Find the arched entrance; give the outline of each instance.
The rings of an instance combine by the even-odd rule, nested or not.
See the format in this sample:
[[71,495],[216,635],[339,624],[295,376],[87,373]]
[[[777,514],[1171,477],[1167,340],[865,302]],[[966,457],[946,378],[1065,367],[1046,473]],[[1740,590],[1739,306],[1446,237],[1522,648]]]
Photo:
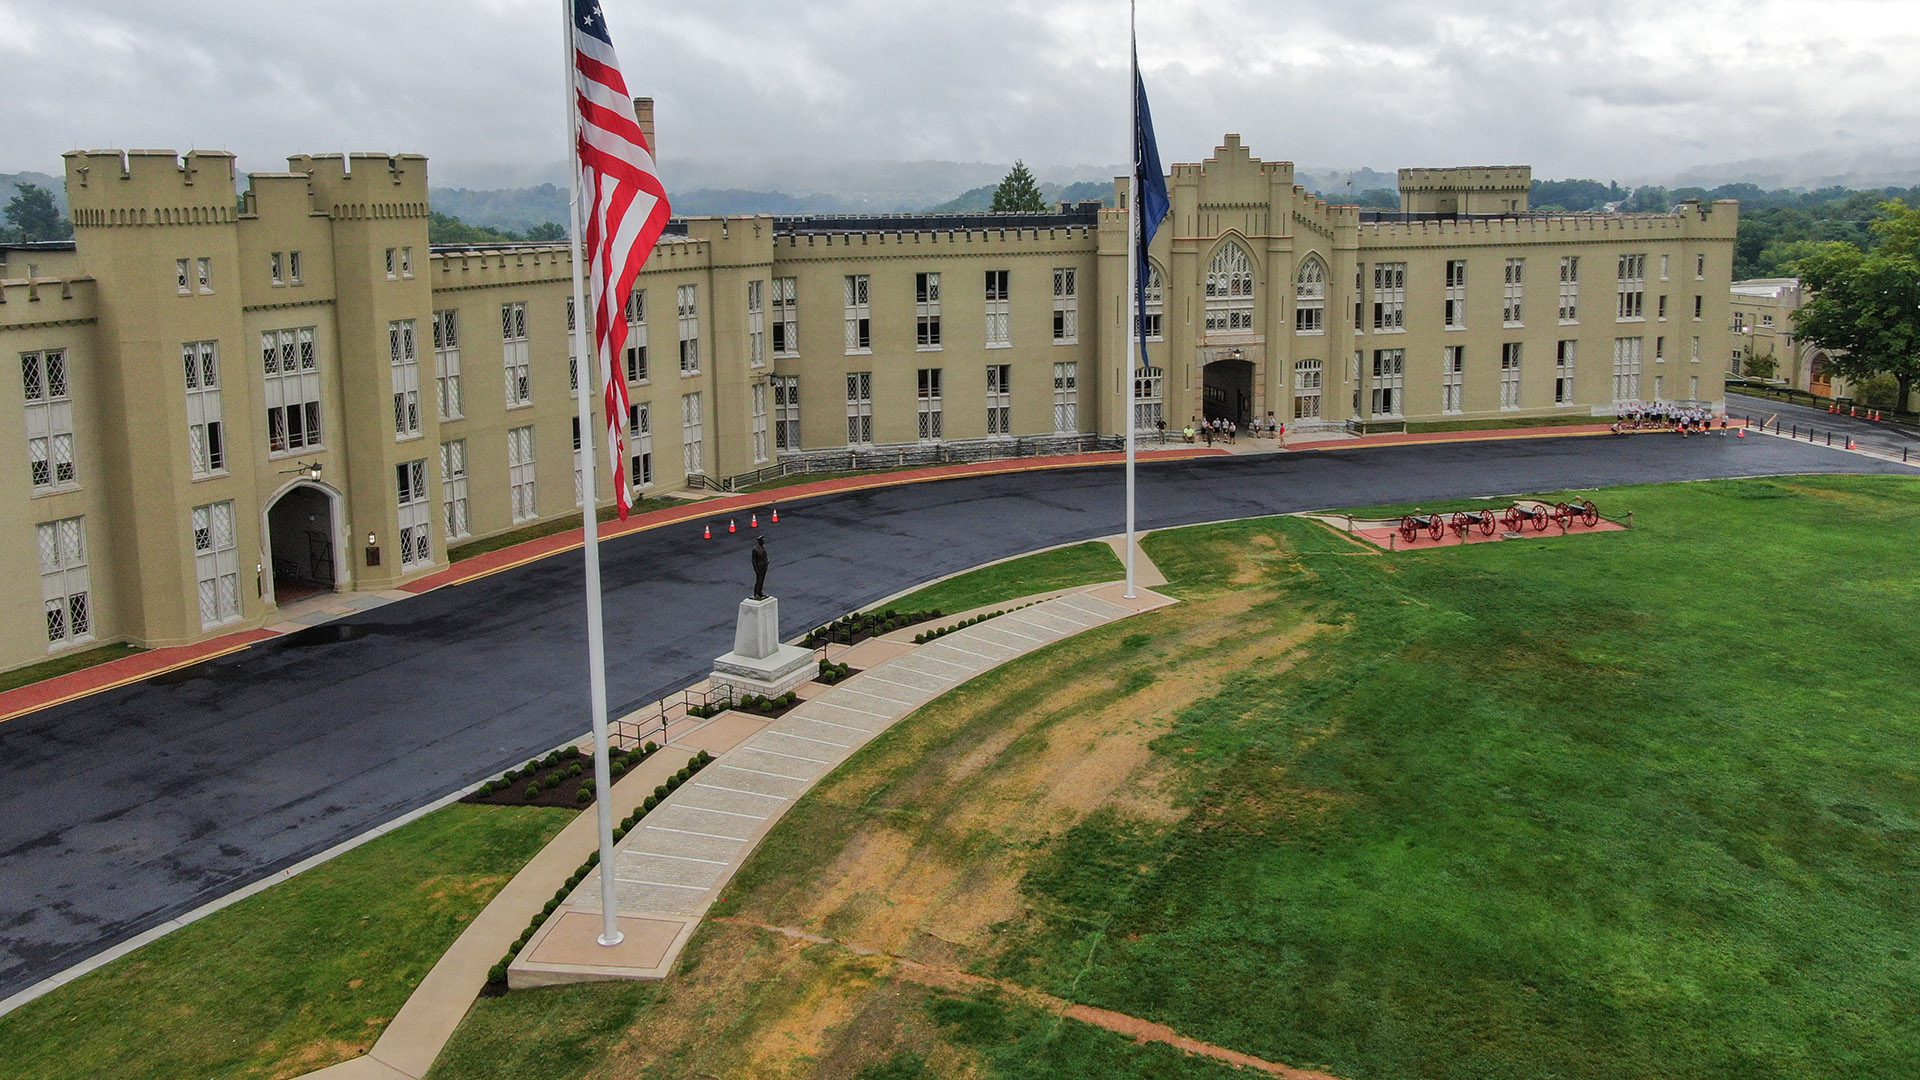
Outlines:
[[1832,395],[1831,364],[1827,355],[1823,352],[1815,352],[1811,357],[1808,388],[1811,393],[1825,397]]
[[285,490],[267,509],[266,517],[263,585],[278,606],[318,593],[334,591],[342,585],[337,554],[340,531],[338,494],[315,483],[302,481]]
[[1203,367],[1204,393],[1204,414],[1206,418],[1230,420],[1243,430],[1249,425],[1255,407],[1254,386],[1255,365],[1249,360],[1228,358],[1210,361]]

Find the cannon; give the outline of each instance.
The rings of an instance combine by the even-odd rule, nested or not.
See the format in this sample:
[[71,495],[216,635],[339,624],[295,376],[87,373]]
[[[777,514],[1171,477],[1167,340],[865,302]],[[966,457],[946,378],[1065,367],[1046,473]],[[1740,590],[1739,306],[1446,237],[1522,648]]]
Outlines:
[[1514,503],[1503,515],[1503,523],[1509,532],[1523,532],[1529,524],[1537,531],[1544,532],[1552,521],[1553,509],[1540,503],[1530,507]]
[[1554,519],[1568,526],[1577,522],[1591,528],[1599,523],[1599,515],[1594,503],[1588,499],[1577,503],[1560,502],[1552,510]]
[[1425,532],[1434,541],[1442,538],[1447,527],[1444,515],[1436,514],[1417,514],[1404,515],[1399,527],[1399,532],[1403,540],[1412,544],[1421,532]]
[[1490,509],[1479,511],[1455,513],[1449,521],[1449,526],[1457,537],[1464,539],[1471,530],[1478,528],[1483,535],[1492,536],[1498,525],[1498,515]]

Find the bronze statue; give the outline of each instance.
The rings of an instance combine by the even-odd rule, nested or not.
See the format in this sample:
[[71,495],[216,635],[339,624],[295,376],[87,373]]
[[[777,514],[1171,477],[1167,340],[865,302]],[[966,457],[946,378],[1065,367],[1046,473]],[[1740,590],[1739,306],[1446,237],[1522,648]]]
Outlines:
[[764,585],[769,563],[769,557],[766,545],[765,535],[758,538],[756,545],[752,550],[752,560],[755,576],[752,599],[762,600],[767,598],[764,592]]

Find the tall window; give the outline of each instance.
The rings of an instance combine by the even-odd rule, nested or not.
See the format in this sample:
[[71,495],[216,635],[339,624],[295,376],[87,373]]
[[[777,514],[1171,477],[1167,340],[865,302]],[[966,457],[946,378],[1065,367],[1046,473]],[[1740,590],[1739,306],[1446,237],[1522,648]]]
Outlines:
[[869,280],[867,275],[847,275],[844,279],[845,350],[848,355],[871,352],[871,312],[869,292]]
[[1133,384],[1134,414],[1134,431],[1139,432],[1157,431],[1164,420],[1164,369],[1159,367],[1141,367],[1135,369]]
[[753,458],[755,465],[767,462],[770,456],[769,447],[768,385],[763,382],[755,382],[751,388],[751,423]]
[[1655,341],[1655,359],[1657,363],[1665,363],[1664,336],[1656,336]]
[[[1358,333],[1364,331],[1365,293],[1365,264],[1356,264],[1352,317],[1354,330]],[[1360,373],[1356,368],[1356,379]],[[1359,387],[1356,383],[1356,394]]]
[[704,475],[704,424],[701,393],[695,393],[682,395],[683,429],[683,465],[686,476]]
[[1074,433],[1079,430],[1077,415],[1077,362],[1065,362],[1053,364],[1054,431],[1058,434]]
[[699,325],[697,303],[697,285],[681,285],[676,289],[680,361],[680,371],[683,376],[697,375],[700,369],[699,346]]
[[1520,408],[1522,344],[1517,342],[1509,342],[1502,344],[1500,380],[1500,408],[1505,409],[1515,409]]
[[189,295],[191,291],[191,273],[189,259],[179,258],[176,262],[176,288],[178,295]]
[[1621,320],[1636,320],[1644,318],[1644,309],[1646,262],[1646,254],[1629,254],[1618,257],[1618,295],[1617,318]]
[[1443,354],[1442,413],[1455,414],[1463,412],[1464,364],[1464,346],[1445,346]]
[[267,427],[270,454],[277,455],[318,447],[323,443],[320,404],[322,389],[318,369],[314,327],[264,332],[261,338],[267,412]]
[[[1145,338],[1150,341],[1163,341],[1164,301],[1164,275],[1157,264],[1149,262],[1147,266],[1147,279],[1145,283]],[[1136,316],[1134,323],[1136,339],[1140,334],[1140,317]]]
[[1294,405],[1293,414],[1295,419],[1312,419],[1321,417],[1321,404],[1323,385],[1323,361],[1316,359],[1305,359],[1294,362]]
[[651,487],[655,481],[650,402],[634,403],[629,407],[630,465],[630,476],[633,486],[640,489]]
[[223,410],[217,344],[211,341],[182,343],[182,359],[185,381],[190,460],[193,475],[197,478],[211,475],[225,470]]
[[787,357],[797,355],[799,342],[797,332],[796,279],[791,277],[773,279],[773,354],[777,357]]
[[798,376],[775,376],[772,380],[774,395],[775,423],[775,445],[777,450],[794,451],[801,449],[799,380]]
[[270,274],[271,284],[277,286],[285,284],[284,263],[284,253],[280,251],[275,251],[270,254]]
[[74,454],[74,432],[66,353],[63,349],[21,354],[26,427],[32,491],[37,494],[77,487],[77,473]]
[[1703,253],[1696,256],[1696,280],[1704,280],[1706,275],[1706,257]]
[[919,440],[923,442],[939,441],[943,436],[943,414],[942,369],[918,369],[917,379],[916,408]]
[[1577,355],[1577,341],[1562,339],[1557,344],[1555,366],[1555,404],[1566,405],[1575,403],[1575,370]]
[[211,259],[202,257],[195,259],[197,287],[200,294],[209,294],[213,292],[213,288],[211,272]]
[[209,628],[236,620],[241,617],[234,504],[229,500],[193,508],[191,512],[192,536],[195,554],[198,604],[203,628]]
[[1503,323],[1508,326],[1518,326],[1523,322],[1524,308],[1524,281],[1525,259],[1520,259],[1506,259],[1503,298]]
[[1703,296],[1696,294],[1693,298],[1693,319],[1698,322],[1703,316]]
[[1010,347],[1010,319],[1009,270],[985,270],[985,342],[987,348]]
[[1667,306],[1668,298],[1666,294],[1660,294],[1657,298],[1657,318],[1664,322],[1668,317],[1668,313]]
[[1400,415],[1404,387],[1405,349],[1379,349],[1373,351],[1371,415],[1375,417],[1392,417]]
[[868,371],[850,372],[846,375],[846,403],[847,441],[850,446],[860,446],[871,445],[873,441],[873,422],[872,373]]
[[505,382],[505,400],[508,408],[531,404],[530,365],[530,349],[527,326],[527,311],[525,302],[515,302],[502,305],[502,330]]
[[507,434],[509,478],[512,520],[517,523],[537,517],[537,502],[534,433],[532,424],[510,429]]
[[1404,330],[1406,263],[1382,263],[1374,265],[1373,324],[1375,331],[1395,332]]
[[403,571],[428,565],[432,562],[430,538],[430,511],[427,496],[425,459],[396,463],[396,482],[401,565]]
[[1328,276],[1326,265],[1318,255],[1311,255],[1303,262],[1296,279],[1296,332],[1300,334],[1324,334]]
[[940,275],[936,273],[915,273],[916,329],[916,348],[923,351],[937,350],[942,347],[940,297]]
[[1057,344],[1068,344],[1077,342],[1077,274],[1075,268],[1054,268],[1052,274],[1053,322],[1053,341]]
[[1569,324],[1578,322],[1579,283],[1579,256],[1574,256],[1561,257],[1559,272],[1559,295],[1558,318],[1561,323]]
[[648,348],[647,307],[645,290],[636,289],[630,293],[624,314],[628,324],[628,334],[624,358],[625,377],[629,384],[642,384],[650,381]]
[[1205,285],[1206,318],[1205,329],[1208,334],[1252,332],[1253,327],[1253,264],[1245,250],[1236,243],[1230,241],[1221,247],[1210,262]]
[[1701,337],[1697,335],[1691,337],[1691,341],[1690,360],[1696,363],[1700,361],[1702,353],[1701,346]]
[[442,443],[440,449],[441,458],[443,519],[445,536],[448,542],[467,536],[470,532],[468,477],[466,457],[466,443],[463,439]]
[[1013,434],[1011,426],[1011,364],[987,365],[986,379],[987,434],[991,436],[1008,436]]
[[1450,329],[1463,328],[1466,324],[1467,260],[1448,260],[1445,271],[1444,326]]
[[579,508],[584,505],[584,483],[582,451],[581,427],[579,417],[575,414],[570,419],[572,471],[573,477],[574,505]]
[[458,420],[463,414],[458,337],[457,311],[449,309],[435,312],[433,318],[433,344],[435,359],[436,384],[440,420]]
[[1663,386],[1664,376],[1656,374],[1653,379],[1653,397],[1655,401],[1660,401],[1664,400],[1664,388]]
[[747,296],[748,332],[748,358],[751,367],[763,367],[766,361],[765,300],[765,281],[756,279],[748,282]]
[[297,250],[288,252],[288,267],[290,278],[290,284],[297,286],[303,284],[302,261],[302,253]]
[[394,421],[396,437],[403,439],[421,436],[421,420],[419,404],[419,375],[414,320],[389,322],[390,362]]
[[49,652],[91,640],[94,635],[91,617],[90,580],[84,522],[80,516],[37,525],[37,534],[45,623]]

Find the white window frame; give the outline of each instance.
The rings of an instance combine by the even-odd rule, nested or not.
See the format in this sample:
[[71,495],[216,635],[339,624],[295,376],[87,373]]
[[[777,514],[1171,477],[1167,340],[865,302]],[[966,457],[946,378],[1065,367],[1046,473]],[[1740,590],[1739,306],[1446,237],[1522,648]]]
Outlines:
[[1617,283],[1618,294],[1616,312],[1616,321],[1644,321],[1646,255],[1642,253],[1631,253],[1618,256]]
[[270,255],[270,281],[273,286],[282,286],[286,284],[285,275],[285,257],[283,251],[272,251]]
[[915,277],[915,304],[916,350],[922,352],[941,351],[943,347],[941,320],[940,277],[939,272],[916,272]]
[[1052,271],[1052,340],[1055,345],[1078,344],[1077,269],[1072,267],[1054,267]]
[[71,384],[72,374],[66,349],[56,348],[20,353],[31,490],[34,496],[79,488]]
[[1077,412],[1077,362],[1054,362],[1053,369],[1053,390],[1054,430],[1056,434],[1069,434],[1078,432],[1079,426]]
[[863,355],[872,353],[871,301],[869,276],[864,274],[843,276],[844,323],[845,355]]
[[1234,335],[1252,333],[1254,328],[1254,264],[1252,258],[1240,244],[1230,240],[1221,246],[1210,261],[1204,290],[1205,304],[1205,331],[1208,336],[1219,334]]
[[190,260],[186,258],[176,258],[176,285],[177,295],[186,296],[191,294],[191,273]]
[[226,450],[217,341],[183,342],[182,360],[186,397],[190,467],[195,480],[226,474]]
[[1134,368],[1133,391],[1134,419],[1134,432],[1139,433],[1159,431],[1164,419],[1165,368],[1149,366]]
[[395,439],[399,442],[422,437],[423,431],[420,404],[420,381],[415,321],[410,319],[389,322],[390,367]]
[[[1147,265],[1147,278],[1144,289],[1144,300],[1145,339],[1150,342],[1163,341],[1165,294],[1164,275],[1157,263],[1149,261]],[[1140,317],[1136,316],[1133,321],[1135,340],[1140,338]]]
[[1613,365],[1613,400],[1616,405],[1640,401],[1640,382],[1643,368],[1644,338],[1640,337],[1615,338]]
[[795,277],[773,278],[772,299],[774,324],[773,354],[775,358],[795,357],[799,355],[797,295],[797,281]]
[[1442,385],[1442,400],[1441,413],[1446,414],[1458,414],[1464,411],[1464,346],[1451,345],[1443,347]]
[[459,420],[463,415],[463,409],[457,310],[447,309],[433,313],[433,344],[435,359],[435,372],[439,419],[443,421]]
[[36,528],[45,626],[49,652],[57,652],[95,639],[91,599],[89,563],[84,517],[76,516],[39,524]]
[[1560,259],[1558,321],[1562,325],[1573,325],[1578,323],[1579,292],[1580,288],[1579,275],[1580,256],[1565,256]]
[[772,380],[775,423],[775,451],[796,451],[801,449],[799,376],[774,376]]
[[1010,348],[1010,271],[1005,269],[989,269],[984,272],[985,304],[984,302],[985,348]]
[[754,368],[764,367],[767,359],[765,296],[766,282],[760,278],[747,282],[748,350],[749,365]]
[[191,536],[196,566],[196,592],[203,630],[238,621],[243,615],[238,583],[238,550],[234,504],[231,499],[192,508],[190,514]]
[[647,295],[645,289],[634,289],[629,295],[624,311],[628,327],[628,334],[623,356],[623,373],[629,385],[645,385],[650,383],[649,332],[647,318]]
[[1372,311],[1374,332],[1398,333],[1405,331],[1406,274],[1407,263],[1375,263],[1373,269],[1374,283]]
[[1524,355],[1523,342],[1504,342],[1501,348],[1500,385],[1500,409],[1508,411],[1521,408],[1522,374]]
[[1012,364],[989,364],[986,369],[986,434],[991,437],[1009,437],[1014,434],[1011,422],[1011,378]]
[[1557,342],[1555,361],[1555,404],[1562,406],[1575,405],[1577,401],[1576,377],[1578,341],[1573,339],[1562,339]]
[[679,348],[679,366],[682,377],[692,377],[701,374],[699,344],[700,332],[698,306],[698,288],[695,283],[676,286],[676,308]]
[[302,253],[298,250],[288,251],[288,283],[293,286],[299,286],[303,284],[302,261]]
[[1324,360],[1309,358],[1296,361],[1293,366],[1293,415],[1296,420],[1319,419],[1322,415],[1322,403],[1324,384]]
[[847,443],[850,447],[873,446],[873,416],[872,371],[859,371],[846,373],[846,392]]
[[527,304],[523,300],[502,304],[501,311],[505,404],[508,410],[532,406],[530,344],[527,325]]
[[629,405],[630,484],[637,490],[644,490],[654,485],[655,479],[653,435],[651,424],[651,402],[639,402]]
[[444,441],[440,446],[441,462],[443,526],[448,544],[471,534],[469,481],[467,467],[466,439]]
[[507,435],[507,458],[512,522],[519,523],[535,519],[538,515],[536,449],[533,424],[508,429]]
[[1302,263],[1295,280],[1295,333],[1304,336],[1325,335],[1329,273],[1327,263],[1317,254],[1311,254]]
[[212,282],[211,259],[204,257],[195,259],[196,274],[199,294],[210,294],[214,291]]
[[324,447],[321,407],[323,388],[318,364],[316,332],[314,326],[266,331],[261,334],[261,351],[267,415],[266,433],[270,458],[279,458]]
[[1400,417],[1404,410],[1405,348],[1373,349],[1370,409],[1370,415],[1375,419]]
[[944,418],[943,391],[943,368],[922,368],[917,370],[916,393],[916,411],[918,438],[921,443],[937,443],[943,439]]
[[427,464],[424,458],[395,464],[399,532],[400,568],[403,573],[432,565],[431,512],[427,494]]
[[1467,324],[1467,283],[1468,265],[1465,259],[1447,260],[1445,265],[1443,323],[1445,329],[1452,330],[1465,329]]
[[683,434],[683,466],[687,476],[705,475],[704,451],[704,420],[702,395],[698,392],[682,395]]
[[1521,327],[1524,322],[1525,281],[1525,258],[1510,258],[1506,260],[1503,287],[1503,327]]
[[753,458],[754,464],[764,464],[770,460],[768,385],[764,382],[755,382],[751,387],[751,427]]

